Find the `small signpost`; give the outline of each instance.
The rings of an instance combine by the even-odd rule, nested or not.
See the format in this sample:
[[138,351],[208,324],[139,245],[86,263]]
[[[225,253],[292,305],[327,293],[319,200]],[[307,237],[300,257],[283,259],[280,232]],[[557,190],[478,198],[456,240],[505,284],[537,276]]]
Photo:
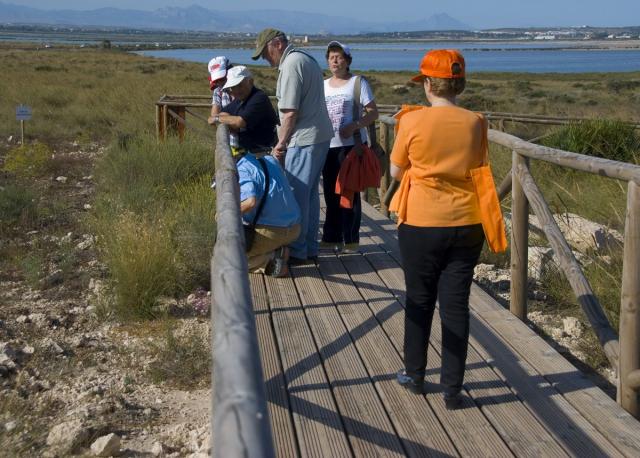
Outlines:
[[24,121],[31,120],[32,116],[32,110],[30,106],[24,105],[20,105],[16,107],[16,120],[20,120],[21,130],[21,144],[24,145]]

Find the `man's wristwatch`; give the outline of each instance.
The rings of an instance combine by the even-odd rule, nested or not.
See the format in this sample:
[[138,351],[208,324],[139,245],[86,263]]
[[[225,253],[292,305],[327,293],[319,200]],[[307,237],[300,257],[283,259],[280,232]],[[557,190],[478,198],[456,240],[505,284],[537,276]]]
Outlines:
[[214,123],[219,123],[220,121],[220,117],[219,115],[215,115],[214,118]]

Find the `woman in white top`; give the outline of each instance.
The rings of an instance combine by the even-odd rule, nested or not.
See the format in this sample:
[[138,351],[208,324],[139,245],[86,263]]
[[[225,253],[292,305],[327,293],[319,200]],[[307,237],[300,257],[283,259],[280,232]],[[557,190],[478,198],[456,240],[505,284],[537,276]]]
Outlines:
[[[368,139],[366,127],[374,122],[379,117],[371,87],[365,78],[350,73],[352,58],[349,47],[336,41],[332,41],[327,45],[326,57],[332,76],[324,81],[325,100],[334,131],[334,136],[331,141],[328,155],[322,173],[323,178],[324,196],[326,204],[326,218],[324,223],[321,246],[345,252],[357,252],[359,245],[359,233],[361,218],[361,206],[359,193],[355,195],[352,209],[340,208],[340,197],[334,191],[340,167],[345,158],[358,142],[356,138],[359,134],[361,143],[367,143]],[[359,106],[354,109],[355,90],[358,78],[360,82]],[[358,114],[354,121],[354,111]]]

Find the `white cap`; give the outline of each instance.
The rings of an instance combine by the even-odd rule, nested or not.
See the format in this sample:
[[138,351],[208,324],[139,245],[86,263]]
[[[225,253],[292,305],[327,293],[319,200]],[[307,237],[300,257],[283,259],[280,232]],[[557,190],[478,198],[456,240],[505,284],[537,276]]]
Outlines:
[[227,73],[227,81],[223,88],[226,89],[237,86],[239,84],[246,78],[251,78],[252,75],[247,67],[241,65],[232,67]]
[[346,56],[351,56],[350,47],[337,41],[331,41],[327,46],[327,51],[328,49],[333,47],[337,47],[341,48]]
[[218,56],[210,60],[208,64],[209,78],[210,83],[213,88],[215,81],[225,77],[226,76],[229,63],[227,58],[223,56]]

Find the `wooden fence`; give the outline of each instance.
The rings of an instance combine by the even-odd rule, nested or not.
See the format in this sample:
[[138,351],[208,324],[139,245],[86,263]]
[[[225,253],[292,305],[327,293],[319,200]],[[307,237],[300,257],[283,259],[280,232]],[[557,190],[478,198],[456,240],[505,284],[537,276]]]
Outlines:
[[[536,214],[562,271],[570,284],[609,361],[618,374],[618,403],[635,417],[640,419],[640,407],[638,399],[640,388],[640,166],[568,152],[531,143],[500,131],[489,129],[489,141],[512,150],[512,168],[498,188],[501,200],[512,190],[511,280],[510,311],[523,321],[527,315],[527,296],[529,208]],[[542,160],[559,166],[628,182],[627,195],[620,316],[618,334],[612,327],[579,264],[555,220],[529,169],[529,159]],[[382,115],[379,120],[380,143],[387,152],[391,151],[393,143],[393,129],[396,119]],[[383,182],[391,189],[381,188],[381,210],[388,215],[387,205],[396,185],[390,186],[389,169],[386,161]]]
[[211,263],[213,353],[212,384],[213,388],[211,428],[213,435],[213,455],[217,457],[231,457],[242,456],[271,458],[275,455],[267,407],[265,389],[248,275],[248,269],[244,245],[244,234],[241,223],[239,188],[237,169],[230,152],[228,126],[220,125],[217,129],[217,142],[215,156],[217,238]]

